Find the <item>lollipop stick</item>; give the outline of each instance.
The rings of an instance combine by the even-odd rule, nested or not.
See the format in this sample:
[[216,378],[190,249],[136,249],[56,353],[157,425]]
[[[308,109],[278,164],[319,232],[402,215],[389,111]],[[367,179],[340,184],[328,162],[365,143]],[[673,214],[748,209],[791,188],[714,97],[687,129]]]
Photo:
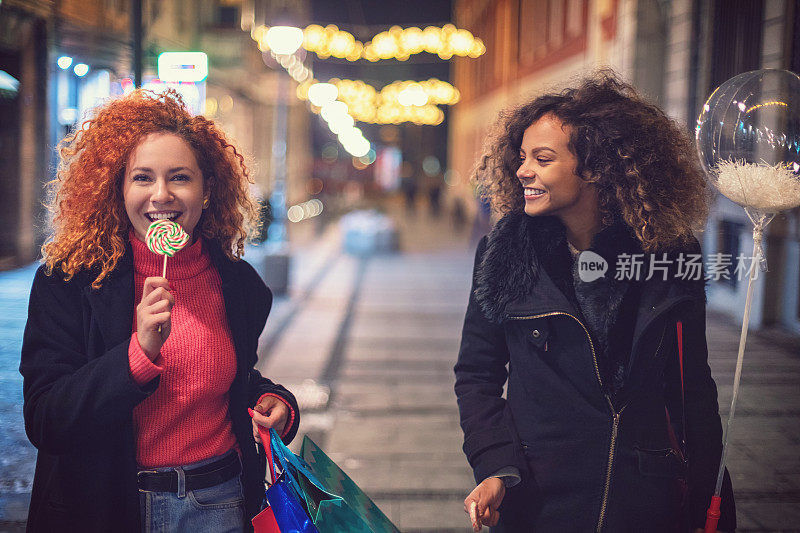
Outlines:
[[[162,273],[162,277],[166,279],[166,276],[167,258],[168,257],[165,253],[164,258]],[[162,330],[162,326],[160,324],[158,327],[158,333],[160,334]]]

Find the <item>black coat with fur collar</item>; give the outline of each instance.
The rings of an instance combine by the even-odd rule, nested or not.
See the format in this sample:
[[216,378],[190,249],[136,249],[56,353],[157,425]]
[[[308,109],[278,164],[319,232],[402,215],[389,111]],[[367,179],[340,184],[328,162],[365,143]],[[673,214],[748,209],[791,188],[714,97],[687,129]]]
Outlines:
[[[464,449],[478,482],[510,465],[521,471],[522,483],[508,490],[501,509],[501,526],[507,531],[588,531],[671,530],[678,509],[677,478],[684,474],[684,465],[672,449],[665,407],[669,409],[679,436],[683,434],[676,323],[683,323],[686,438],[688,451],[689,521],[693,527],[702,527],[714,487],[721,450],[721,432],[716,387],[707,364],[704,281],[678,278],[674,270],[679,253],[700,253],[699,243],[666,256],[672,268],[665,277],[657,270],[649,281],[610,281],[610,319],[594,316],[590,322],[606,328],[608,342],[598,346],[583,314],[602,312],[597,305],[578,305],[563,224],[554,218],[511,214],[504,217],[478,246],[472,289],[463,330],[455,386],[465,438]],[[642,252],[627,227],[619,223],[599,233],[590,248],[609,262],[607,277],[613,276],[619,254]],[[726,475],[720,531],[736,527],[732,491]],[[620,374],[617,387],[608,383],[615,370]],[[645,262],[642,279],[649,273]]]

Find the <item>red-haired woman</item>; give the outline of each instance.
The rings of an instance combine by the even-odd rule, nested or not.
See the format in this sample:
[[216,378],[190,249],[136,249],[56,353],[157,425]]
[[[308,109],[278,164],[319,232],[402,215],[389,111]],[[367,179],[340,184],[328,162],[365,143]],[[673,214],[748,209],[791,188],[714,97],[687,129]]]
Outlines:
[[[300,418],[293,394],[255,371],[257,342],[271,307],[272,295],[251,266],[239,258],[257,211],[249,192],[250,181],[242,157],[210,120],[189,114],[174,93],[157,95],[140,90],[102,106],[60,149],[61,163],[54,185],[52,238],[42,247],[44,261],[33,282],[20,368],[24,378],[24,416],[28,437],[39,448],[28,521],[28,531],[241,531],[247,529],[263,498],[263,482],[254,443],[256,423],[277,429],[287,443],[295,436]],[[173,219],[192,237],[189,244],[168,261],[168,280],[160,276],[161,257],[151,252],[143,241],[151,221]]]
[[[464,502],[476,530],[484,523],[509,532],[550,531],[668,532],[701,527],[713,492],[722,447],[716,388],[707,361],[703,273],[680,271],[699,258],[700,248],[691,231],[705,223],[708,193],[690,141],[683,129],[611,73],[602,73],[560,93],[547,94],[501,115],[476,175],[496,211],[503,215],[477,249],[473,286],[464,325],[455,383],[464,434],[464,447],[478,484]],[[734,530],[736,521],[731,486],[726,474],[720,530]],[[688,494],[681,491],[682,479],[688,482]]]

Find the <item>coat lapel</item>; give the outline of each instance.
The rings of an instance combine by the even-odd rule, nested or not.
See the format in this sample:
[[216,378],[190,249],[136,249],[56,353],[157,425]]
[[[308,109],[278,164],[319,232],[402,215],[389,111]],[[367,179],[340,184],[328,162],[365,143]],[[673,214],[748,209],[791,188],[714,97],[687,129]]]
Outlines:
[[237,377],[241,377],[243,370],[247,367],[245,355],[248,353],[247,316],[245,308],[245,298],[242,285],[237,277],[234,265],[224,254],[217,243],[207,241],[211,259],[221,278],[221,286],[227,319],[237,357]]
[[525,292],[517,298],[509,302],[505,307],[505,316],[512,317],[531,316],[546,313],[555,312],[566,313],[579,318],[580,314],[575,307],[558,288],[544,268],[539,270],[537,279],[533,283],[533,287]]
[[107,348],[115,346],[131,336],[134,320],[134,282],[132,258],[132,251],[129,244],[127,244],[125,253],[114,270],[103,282],[102,286],[98,289],[93,289],[90,284],[84,289],[95,319],[100,329],[100,333]]

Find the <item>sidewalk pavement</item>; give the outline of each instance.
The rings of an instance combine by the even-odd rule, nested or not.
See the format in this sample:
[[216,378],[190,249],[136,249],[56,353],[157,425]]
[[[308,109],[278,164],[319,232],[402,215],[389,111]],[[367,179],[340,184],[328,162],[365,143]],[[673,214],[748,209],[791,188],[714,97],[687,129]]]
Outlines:
[[[287,297],[277,298],[260,343],[260,369],[267,376],[292,388],[302,405],[301,434],[309,434],[364,489],[403,532],[468,532],[470,528],[461,502],[475,484],[461,449],[461,434],[454,394],[452,367],[455,361],[470,282],[474,245],[467,230],[456,230],[447,222],[419,212],[413,215],[390,203],[388,209],[400,227],[401,253],[356,258],[342,253],[336,226],[330,226],[321,236],[298,225],[292,264],[292,290]],[[800,531],[800,343],[796,338],[778,342],[769,335],[750,334],[729,459],[738,506],[739,531]],[[6,450],[0,462],[0,531],[18,531],[24,517],[35,452],[25,438],[21,414],[21,381],[17,369],[29,289],[35,266],[0,274],[0,443]],[[707,323],[711,366],[719,387],[721,412],[728,413],[740,326],[711,313]]]
[[36,450],[29,442],[25,433],[22,412],[22,377],[18,371],[23,331],[27,317],[27,307],[31,284],[38,264],[32,264],[25,267],[0,273],[0,449],[4,450],[0,457],[0,531],[22,531],[18,523],[26,519],[34,470]]

